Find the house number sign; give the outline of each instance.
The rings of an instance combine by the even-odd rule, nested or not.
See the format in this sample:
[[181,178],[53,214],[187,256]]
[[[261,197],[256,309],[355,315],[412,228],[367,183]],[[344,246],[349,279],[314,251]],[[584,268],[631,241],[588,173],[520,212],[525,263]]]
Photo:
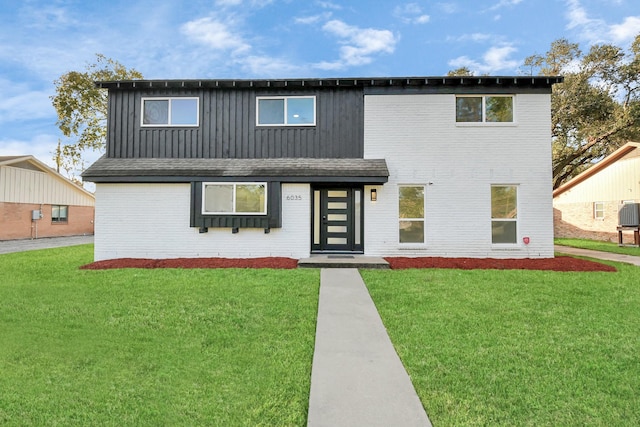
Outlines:
[[286,196],[286,200],[299,201],[303,200],[302,196],[298,194],[291,194],[293,195],[288,195]]

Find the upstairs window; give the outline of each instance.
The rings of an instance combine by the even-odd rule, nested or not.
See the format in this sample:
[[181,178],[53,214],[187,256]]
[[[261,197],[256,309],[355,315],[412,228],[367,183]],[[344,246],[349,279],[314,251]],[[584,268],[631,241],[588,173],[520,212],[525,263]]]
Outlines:
[[507,96],[460,96],[456,97],[456,122],[461,123],[506,123],[514,121],[513,95]]
[[496,185],[491,187],[491,215],[492,243],[497,244],[515,244],[517,241],[517,186],[513,185]]
[[66,223],[68,220],[68,206],[64,205],[52,205],[52,212],[51,217],[52,223]]
[[237,215],[267,215],[267,183],[203,183],[203,193],[202,214]]
[[199,98],[193,98],[182,97],[178,98],[142,98],[142,126],[198,126],[199,122],[199,110],[198,106],[199,102]]
[[316,115],[315,97],[257,97],[257,126],[314,126],[316,122],[315,115]]

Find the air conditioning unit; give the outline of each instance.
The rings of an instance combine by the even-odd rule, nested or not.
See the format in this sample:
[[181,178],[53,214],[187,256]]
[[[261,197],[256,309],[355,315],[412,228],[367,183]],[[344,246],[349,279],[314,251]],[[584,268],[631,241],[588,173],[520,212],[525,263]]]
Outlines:
[[624,227],[640,227],[640,203],[626,203],[621,206],[618,213],[619,219],[619,226]]

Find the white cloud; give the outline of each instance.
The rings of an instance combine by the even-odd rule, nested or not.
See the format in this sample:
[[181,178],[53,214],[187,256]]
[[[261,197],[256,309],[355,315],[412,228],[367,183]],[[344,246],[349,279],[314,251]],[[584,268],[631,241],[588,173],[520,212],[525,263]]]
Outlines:
[[492,46],[482,57],[482,61],[474,60],[466,56],[462,56],[449,61],[448,65],[454,68],[466,67],[479,74],[498,74],[505,71],[510,73],[521,64],[519,60],[510,59],[510,56],[518,50],[510,45]]
[[4,79],[0,81],[0,92],[2,95],[0,98],[0,123],[12,123],[30,120],[49,118],[55,123],[56,113],[49,97],[51,93],[44,91],[32,90],[25,85],[16,85]]
[[500,0],[498,3],[490,7],[488,10],[495,10],[506,7],[509,7],[517,5],[523,1],[521,0]]
[[300,17],[294,18],[294,22],[298,24],[311,25],[328,19],[332,16],[332,12],[328,12],[320,14],[310,16]]
[[451,42],[469,42],[469,41],[478,43],[485,42],[489,40],[494,40],[499,37],[491,34],[483,33],[473,33],[469,34],[465,34],[456,37],[450,36],[447,37],[446,41]]
[[626,17],[622,24],[617,24],[611,25],[610,30],[610,34],[613,39],[617,42],[626,42],[631,40],[640,33],[640,16],[629,16],[631,17]]
[[56,136],[47,134],[39,134],[34,136],[29,140],[7,139],[0,139],[0,156],[32,155],[44,163],[54,168],[53,153],[56,148],[58,139]]
[[357,66],[371,63],[374,55],[382,53],[391,53],[395,50],[395,46],[398,41],[398,37],[394,35],[391,31],[368,28],[363,29],[355,26],[351,26],[339,20],[333,20],[326,23],[323,27],[324,31],[339,38],[342,45],[340,49],[340,60],[331,62],[322,62],[314,64],[315,68],[326,70],[336,70],[351,66]]
[[397,6],[394,10],[393,15],[401,20],[406,23],[421,24],[426,23],[430,21],[430,15],[424,14],[422,8],[416,3],[409,3],[401,6]]
[[318,1],[315,3],[322,8],[326,9],[341,10],[342,8],[343,7],[339,5],[329,1]]
[[251,47],[243,40],[242,36],[233,32],[229,24],[214,19],[210,17],[206,17],[184,23],[181,28],[182,32],[190,38],[206,45],[216,50],[223,51],[231,51],[235,53],[240,53],[248,51]]
[[241,60],[241,66],[254,75],[258,75],[262,77],[272,77],[281,78],[298,74],[301,70],[300,66],[292,63],[284,59],[265,56],[249,56]]

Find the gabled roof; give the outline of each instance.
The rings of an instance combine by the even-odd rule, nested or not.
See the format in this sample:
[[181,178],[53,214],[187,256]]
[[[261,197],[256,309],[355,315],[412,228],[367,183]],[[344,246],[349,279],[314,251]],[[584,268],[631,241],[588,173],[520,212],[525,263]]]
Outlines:
[[21,155],[19,156],[0,156],[0,166],[18,167],[18,168],[34,170],[49,174],[58,179],[73,187],[74,189],[83,193],[91,198],[95,199],[95,195],[62,175],[44,163],[40,161],[31,155]]
[[609,155],[559,187],[553,191],[553,197],[556,197],[596,174],[640,147],[640,143],[636,142],[628,142]]
[[387,182],[389,174],[385,159],[337,158],[324,159],[310,158],[276,158],[254,159],[219,158],[108,158],[103,156],[82,173],[85,180],[96,182],[186,182],[211,179],[222,180],[252,179],[261,180],[277,180],[283,182],[353,182],[379,184]]

